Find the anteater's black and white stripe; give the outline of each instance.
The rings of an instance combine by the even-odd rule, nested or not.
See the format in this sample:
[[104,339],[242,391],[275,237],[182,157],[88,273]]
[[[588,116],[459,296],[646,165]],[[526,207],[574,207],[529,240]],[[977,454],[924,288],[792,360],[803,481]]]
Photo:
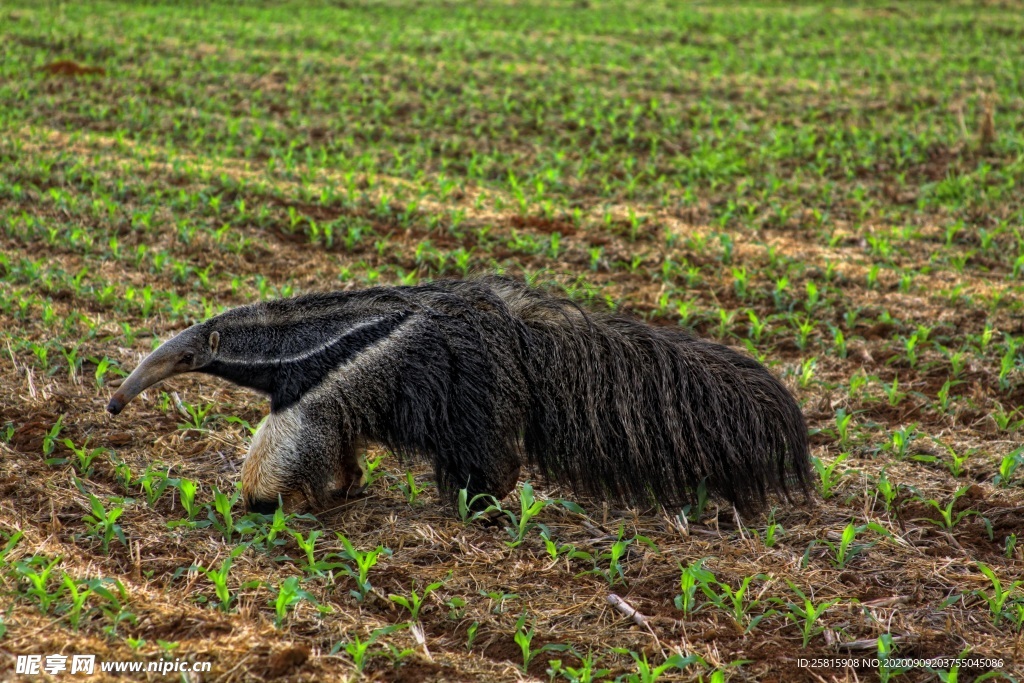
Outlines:
[[503,497],[514,487],[521,465],[532,465],[544,476],[579,493],[629,503],[677,506],[691,500],[700,482],[744,512],[758,509],[772,492],[785,495],[808,485],[807,429],[800,409],[788,390],[758,362],[723,345],[697,339],[677,328],[654,327],[624,315],[587,312],[568,300],[507,278],[482,279],[309,295],[237,308],[183,331],[147,357],[113,396],[107,409],[116,414],[143,389],[174,374],[197,370],[268,394],[272,410],[254,438],[243,469],[243,489],[249,506],[260,510],[275,507],[278,498],[300,493],[315,506],[327,506],[335,493],[359,485],[358,448],[375,441],[400,454],[427,458],[433,463],[440,492],[451,502],[459,489]]

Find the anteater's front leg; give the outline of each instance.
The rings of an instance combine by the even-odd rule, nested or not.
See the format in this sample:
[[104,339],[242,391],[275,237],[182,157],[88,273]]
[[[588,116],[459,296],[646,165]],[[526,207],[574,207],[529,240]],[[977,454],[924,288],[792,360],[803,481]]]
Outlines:
[[364,478],[353,439],[348,437],[334,419],[299,404],[285,410],[272,412],[261,425],[254,436],[242,470],[242,489],[247,509],[266,514],[277,509],[279,499],[288,504],[303,499],[316,509],[325,509],[338,500],[362,492]]
[[254,435],[242,468],[242,494],[248,510],[270,515],[277,508],[279,499],[290,497],[294,490],[294,479],[293,470],[300,457],[304,428],[302,411],[292,410],[273,412],[265,418]]

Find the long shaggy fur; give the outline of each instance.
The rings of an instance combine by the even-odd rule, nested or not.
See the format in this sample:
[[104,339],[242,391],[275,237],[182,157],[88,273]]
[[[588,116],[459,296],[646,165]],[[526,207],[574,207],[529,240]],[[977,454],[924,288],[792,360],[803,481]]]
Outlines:
[[744,512],[760,507],[770,492],[785,494],[807,484],[808,452],[805,423],[799,408],[786,388],[759,363],[725,346],[693,338],[679,329],[654,327],[625,316],[585,312],[571,302],[509,280],[492,279],[472,282],[446,282],[400,291],[413,307],[422,307],[426,318],[400,363],[402,368],[376,437],[395,450],[432,456],[442,492],[450,494],[471,482],[471,492],[492,490],[491,474],[503,474],[520,456],[548,478],[580,493],[626,503],[676,505],[692,500],[700,482]]
[[[808,484],[808,444],[803,414],[787,389],[759,363],[725,346],[698,339],[677,328],[655,327],[624,315],[588,312],[566,299],[503,277],[313,295],[237,308],[195,327],[203,340],[216,331],[211,361],[197,368],[270,394],[273,421],[301,410],[302,429],[310,438],[289,442],[287,452],[269,468],[283,470],[273,481],[321,505],[328,503],[331,485],[350,480],[355,450],[363,441],[378,442],[398,453],[430,459],[443,497],[453,503],[459,489],[502,496],[514,487],[521,465],[531,465],[545,477],[582,494],[630,504],[678,506],[693,500],[700,483],[744,513],[760,508],[772,492],[786,496]],[[272,491],[252,495],[265,500]],[[266,438],[260,448],[274,449]]]

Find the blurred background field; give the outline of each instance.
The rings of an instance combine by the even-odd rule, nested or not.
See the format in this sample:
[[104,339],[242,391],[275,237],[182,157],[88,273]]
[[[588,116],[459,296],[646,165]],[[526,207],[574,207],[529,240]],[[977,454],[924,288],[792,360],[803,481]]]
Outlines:
[[[108,659],[213,661],[213,672],[185,680],[586,680],[587,661],[602,680],[657,680],[954,680],[952,669],[804,668],[797,659],[828,656],[991,657],[1004,665],[961,668],[959,678],[1022,676],[1024,533],[1024,6],[1017,2],[864,4],[523,2],[47,3],[12,0],[0,6],[0,609],[0,676],[14,679],[15,654],[94,653]],[[614,307],[747,349],[781,375],[802,403],[812,429],[819,499],[812,507],[780,502],[773,514],[742,521],[712,499],[681,511],[621,510],[578,499],[538,481],[503,503],[514,515],[493,525],[461,520],[438,503],[429,468],[371,449],[375,481],[367,498],[317,517],[250,517],[231,499],[248,436],[268,409],[259,397],[211,380],[169,382],[115,420],[103,412],[112,382],[163,338],[226,307],[305,291],[407,283],[497,271],[556,283],[593,308]],[[642,627],[606,603],[617,594],[648,618]]]

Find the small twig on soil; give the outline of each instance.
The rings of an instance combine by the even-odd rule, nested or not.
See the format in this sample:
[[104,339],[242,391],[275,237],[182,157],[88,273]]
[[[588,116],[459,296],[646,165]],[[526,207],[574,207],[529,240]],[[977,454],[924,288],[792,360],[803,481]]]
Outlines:
[[[878,639],[865,639],[863,640],[857,640],[844,643],[838,643],[836,647],[842,650],[849,650],[862,651],[875,650],[878,646]],[[900,644],[906,642],[907,638],[904,636],[896,636],[892,638],[893,644]]]
[[885,608],[908,602],[909,600],[909,596],[892,596],[894,597],[881,598],[866,602],[861,603],[863,607],[874,608]]
[[242,657],[237,664],[225,673],[223,680],[228,681],[232,680],[234,673],[244,664],[251,658],[252,654],[247,654]]
[[685,514],[681,511],[676,514],[670,514],[665,510],[664,515],[669,525],[674,529],[679,532],[683,538],[688,538],[690,534],[688,520]]
[[637,625],[646,628],[650,628],[645,616],[616,594],[612,593],[607,596],[608,603],[625,616],[632,619]]
[[33,400],[37,398],[37,393],[33,381],[33,376],[32,369],[26,366],[26,371],[25,373],[30,395]]
[[16,357],[11,346],[9,337],[6,341],[6,346],[12,362],[12,366],[15,372],[18,373],[18,365]]
[[134,562],[133,574],[135,578],[140,580],[142,579],[141,558],[141,545],[140,541],[136,540],[132,544],[134,548],[133,558]]
[[177,411],[185,418],[189,418],[191,417],[188,412],[186,408],[185,408],[179,395],[176,391],[172,391],[170,395]]
[[43,626],[28,634],[23,635],[20,637],[4,642],[5,646],[9,647],[26,640],[32,640],[40,634],[46,631],[52,630],[54,626],[62,620],[64,617],[63,615],[48,622]]
[[962,553],[966,555],[968,554],[965,550],[952,534],[948,532],[944,532],[944,535],[949,542]]
[[50,534],[57,534],[61,527],[60,521],[55,509],[55,504],[53,498],[50,498]]
[[639,626],[646,629],[652,636],[663,656],[667,656],[664,651],[659,639],[650,624],[647,618],[617,594],[612,593],[607,596],[607,602],[623,615],[633,620]]
[[428,660],[433,661],[432,656],[427,646],[425,636],[422,625],[417,621],[410,626],[410,630],[414,638],[423,651]]
[[743,540],[748,540],[743,528],[743,524],[737,509],[733,507],[734,520],[737,528],[739,532],[740,536]]

